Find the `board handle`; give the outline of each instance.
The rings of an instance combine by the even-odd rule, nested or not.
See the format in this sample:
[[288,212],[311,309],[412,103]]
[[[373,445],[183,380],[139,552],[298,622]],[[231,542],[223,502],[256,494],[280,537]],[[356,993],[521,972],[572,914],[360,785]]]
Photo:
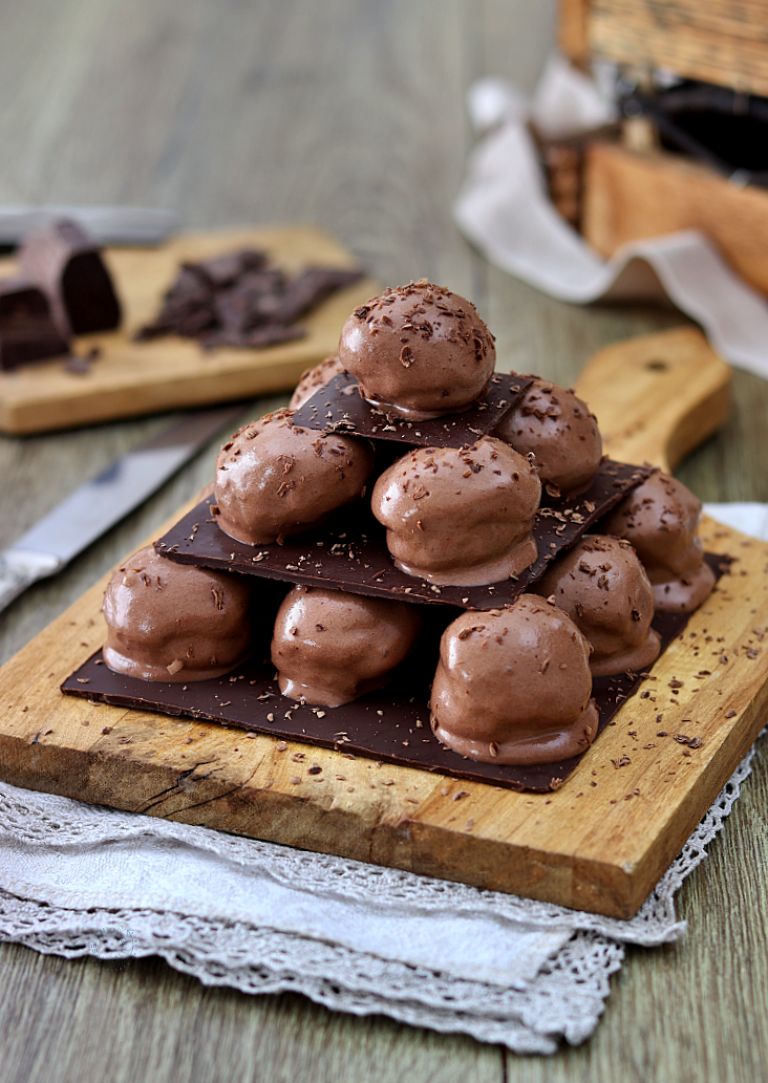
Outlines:
[[603,439],[604,452],[619,461],[634,463],[648,462],[670,472],[689,453],[717,430],[728,417],[731,399],[731,369],[713,350],[701,332],[694,328],[685,327],[622,341],[602,349],[590,359],[578,380],[575,390],[597,417]]

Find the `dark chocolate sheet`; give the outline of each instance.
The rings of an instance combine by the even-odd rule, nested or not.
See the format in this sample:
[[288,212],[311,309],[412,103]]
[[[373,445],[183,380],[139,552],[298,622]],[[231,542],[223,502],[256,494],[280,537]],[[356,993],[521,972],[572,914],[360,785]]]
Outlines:
[[[235,727],[327,747],[380,760],[518,790],[547,792],[559,787],[576,766],[581,756],[549,764],[523,767],[474,762],[442,746],[430,731],[429,682],[436,662],[427,647],[426,654],[386,687],[336,709],[302,706],[280,694],[271,664],[252,660],[222,678],[186,684],[146,682],[109,671],[98,651],[60,686],[65,693],[114,705],[212,721]],[[624,674],[595,680],[592,691],[599,711],[598,737],[623,702],[637,689],[645,674]],[[688,614],[657,614],[652,625],[662,638],[662,651],[685,629]],[[718,578],[724,569],[723,557],[706,554],[706,558]]]
[[496,373],[492,376],[484,397],[473,409],[424,421],[416,421],[398,416],[384,408],[375,407],[361,397],[356,379],[346,373],[339,373],[294,413],[293,424],[302,427],[396,442],[412,446],[458,447],[473,443],[496,427],[533,381],[533,377]]
[[556,555],[571,546],[623,496],[648,476],[648,469],[605,460],[589,490],[581,496],[544,505],[537,514],[534,529],[539,554],[536,562],[517,577],[481,587],[435,586],[398,570],[386,549],[385,531],[362,502],[339,514],[333,524],[320,531],[286,539],[283,545],[248,546],[231,538],[219,529],[210,510],[214,497],[198,505],[154,545],[159,553],[176,562],[309,585],[330,587],[364,595],[393,597],[412,602],[445,604],[463,608],[486,609],[512,603],[516,597],[539,579]]

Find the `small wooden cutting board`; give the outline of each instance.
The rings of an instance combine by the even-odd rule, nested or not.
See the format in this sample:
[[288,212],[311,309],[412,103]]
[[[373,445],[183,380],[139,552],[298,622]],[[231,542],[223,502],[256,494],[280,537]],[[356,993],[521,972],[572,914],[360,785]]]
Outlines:
[[[634,914],[719,792],[759,732],[768,695],[768,546],[706,520],[702,534],[706,549],[735,557],[733,569],[656,664],[640,692],[627,701],[560,790],[546,795],[527,794],[441,776],[201,722],[88,703],[59,694],[59,683],[103,643],[105,632],[100,610],[105,577],[0,670],[0,778],[21,786],[527,896],[616,917]],[[647,448],[666,466],[686,443],[687,418],[697,416],[700,440],[722,421],[727,410],[729,371],[696,331],[686,329],[615,344],[592,359],[579,386],[599,418],[610,455],[625,459],[627,447]]]
[[[68,371],[62,358],[23,367],[13,372],[0,372],[0,431],[14,436],[81,426],[114,419],[265,395],[293,388],[303,370],[337,351],[340,328],[351,310],[378,290],[372,279],[364,279],[330,297],[302,320],[308,332],[305,338],[259,350],[222,348],[207,352],[196,342],[174,336],[136,343],[132,335],[156,315],[164,292],[172,285],[182,261],[203,259],[246,246],[266,249],[272,263],[294,274],[309,264],[348,267],[357,265],[353,256],[326,232],[311,226],[288,226],[279,228],[182,234],[158,249],[114,248],[103,253],[123,304],[123,325],[117,332],[84,336],[74,340],[74,353],[85,356],[94,346],[101,352],[86,375]],[[0,277],[16,273],[12,259],[0,260]]]

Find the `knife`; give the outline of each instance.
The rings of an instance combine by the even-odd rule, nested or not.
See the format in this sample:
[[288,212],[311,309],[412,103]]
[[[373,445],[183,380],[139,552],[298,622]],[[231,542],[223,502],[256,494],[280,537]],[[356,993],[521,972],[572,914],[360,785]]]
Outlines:
[[0,612],[32,583],[57,573],[93,542],[151,495],[220,430],[232,425],[244,412],[244,404],[238,406],[198,411],[186,415],[156,436],[115,461],[95,478],[79,488],[39,521],[13,545],[0,553]]
[[76,221],[98,245],[119,245],[152,246],[160,244],[178,225],[178,215],[165,209],[107,205],[101,206],[60,205],[32,206],[0,206],[0,246],[18,246],[29,233],[55,220],[66,219]]

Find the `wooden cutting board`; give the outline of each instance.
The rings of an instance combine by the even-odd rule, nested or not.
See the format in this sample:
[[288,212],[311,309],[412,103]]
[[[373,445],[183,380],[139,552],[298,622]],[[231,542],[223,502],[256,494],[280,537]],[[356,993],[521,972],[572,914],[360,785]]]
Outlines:
[[[22,786],[541,899],[620,918],[634,914],[758,735],[768,694],[768,546],[706,520],[703,531],[706,548],[736,557],[733,569],[655,666],[641,693],[628,700],[561,789],[548,795],[522,794],[391,765],[204,723],[105,706],[60,695],[59,683],[103,643],[104,633],[100,607],[105,578],[0,670],[0,778]],[[601,352],[588,364],[579,387],[598,414],[610,453],[617,458],[654,458],[666,466],[720,424],[727,413],[729,372],[697,331],[685,329],[620,343]],[[675,736],[702,740],[693,750]]]
[[[373,280],[363,279],[328,299],[302,321],[309,332],[305,338],[260,350],[222,349],[204,352],[198,343],[173,336],[140,343],[132,341],[134,333],[157,314],[162,296],[175,279],[181,261],[201,259],[245,246],[267,249],[271,262],[293,274],[309,264],[349,267],[357,264],[353,256],[326,232],[310,226],[288,226],[279,228],[183,234],[157,249],[122,248],[106,250],[104,254],[123,304],[124,317],[121,329],[114,333],[83,336],[74,341],[74,353],[84,355],[95,346],[101,353],[86,375],[69,372],[60,358],[0,374],[0,432],[19,435],[76,427],[114,419],[265,395],[293,388],[303,370],[337,350],[340,329],[349,311],[378,290]],[[16,273],[12,259],[0,259],[0,277]]]

